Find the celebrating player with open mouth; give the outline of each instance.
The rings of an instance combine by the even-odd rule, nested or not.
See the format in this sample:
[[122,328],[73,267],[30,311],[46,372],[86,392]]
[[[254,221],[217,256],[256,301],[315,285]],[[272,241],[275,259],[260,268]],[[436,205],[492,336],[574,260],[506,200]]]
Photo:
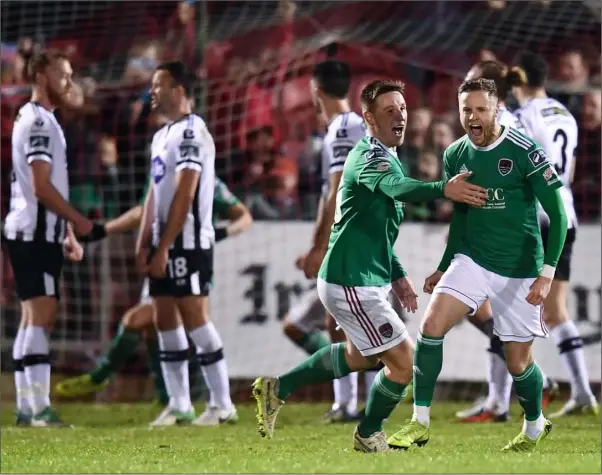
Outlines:
[[[494,81],[480,78],[465,81],[459,88],[459,113],[466,134],[447,148],[444,154],[445,173],[449,177],[460,171],[472,171],[474,182],[488,189],[488,198],[484,207],[477,208],[455,205],[447,247],[437,271],[425,280],[424,292],[435,293],[427,308],[421,326],[414,363],[414,413],[411,421],[387,441],[391,447],[407,449],[413,444],[423,445],[429,440],[430,408],[437,378],[442,368],[444,335],[467,314],[472,314],[489,298],[494,317],[494,333],[504,342],[507,366],[514,380],[517,395],[524,412],[523,430],[503,450],[532,451],[551,430],[553,424],[543,416],[541,404],[543,380],[540,370],[533,360],[531,347],[535,337],[547,337],[548,332],[542,317],[542,304],[549,292],[567,232],[567,219],[559,188],[563,185],[541,146],[513,128],[498,124],[498,94]],[[537,200],[541,203],[550,220],[547,248],[544,254],[537,216]]]
[[360,140],[347,157],[337,194],[334,222],[328,249],[318,275],[318,292],[322,302],[348,336],[348,343],[338,343],[323,347],[302,363],[279,378],[258,378],[254,384],[254,395],[257,400],[259,427],[262,436],[272,437],[277,414],[289,395],[302,386],[340,378],[352,372],[372,368],[379,358],[385,366],[376,377],[369,394],[364,418],[354,432],[354,449],[363,452],[380,452],[389,450],[382,425],[402,398],[411,379],[413,355],[413,344],[404,325],[387,298],[391,288],[407,310],[413,312],[417,309],[417,297],[413,285],[393,250],[403,216],[403,201],[424,201],[445,197],[474,206],[484,205],[487,194],[485,188],[464,181],[471,173],[462,173],[446,182],[425,182],[405,177],[394,148],[403,143],[407,120],[403,83],[391,81],[374,81],[365,87],[361,95],[362,111],[367,127],[368,136]]

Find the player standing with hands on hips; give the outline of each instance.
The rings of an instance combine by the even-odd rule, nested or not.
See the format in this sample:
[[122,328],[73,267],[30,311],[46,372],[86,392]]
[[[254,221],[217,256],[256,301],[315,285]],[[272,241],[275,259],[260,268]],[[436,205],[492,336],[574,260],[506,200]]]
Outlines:
[[[472,208],[456,203],[446,249],[437,271],[426,279],[423,291],[434,294],[426,310],[419,333],[414,364],[414,413],[411,421],[387,441],[392,448],[408,449],[412,444],[425,445],[429,440],[430,408],[437,379],[443,364],[443,337],[454,325],[468,314],[473,314],[489,298],[494,317],[494,333],[504,342],[507,366],[514,380],[516,393],[524,413],[523,430],[502,449],[508,451],[532,451],[551,430],[552,424],[542,414],[542,375],[532,356],[532,344],[535,337],[547,337],[548,331],[543,321],[541,305],[548,295],[567,232],[567,219],[559,189],[562,183],[541,146],[513,128],[498,124],[498,95],[494,80],[480,78],[465,81],[459,88],[459,114],[466,135],[449,146],[444,153],[445,176],[452,176],[459,171],[473,171],[472,181],[488,189],[488,200],[483,208]],[[550,218],[550,224],[545,257],[538,224],[537,209],[538,200]]]
[[407,121],[407,112],[403,84],[395,81],[374,81],[365,87],[361,95],[362,111],[369,135],[359,141],[347,157],[337,194],[334,221],[327,252],[318,274],[318,292],[323,304],[348,336],[348,343],[338,343],[323,347],[298,366],[278,378],[258,378],[252,387],[257,403],[259,430],[262,436],[272,437],[277,414],[287,397],[301,387],[340,378],[352,372],[373,368],[379,359],[386,365],[375,378],[366,406],[365,417],[356,429],[354,435],[354,449],[363,452],[380,452],[389,450],[382,425],[403,397],[411,376],[413,356],[413,344],[403,323],[387,298],[391,288],[407,310],[413,312],[417,309],[417,297],[413,285],[393,250],[403,216],[403,202],[433,200],[445,196],[453,200],[476,206],[484,206],[487,193],[485,189],[465,181],[471,172],[463,173],[446,182],[422,182],[405,176],[395,150],[403,142]]

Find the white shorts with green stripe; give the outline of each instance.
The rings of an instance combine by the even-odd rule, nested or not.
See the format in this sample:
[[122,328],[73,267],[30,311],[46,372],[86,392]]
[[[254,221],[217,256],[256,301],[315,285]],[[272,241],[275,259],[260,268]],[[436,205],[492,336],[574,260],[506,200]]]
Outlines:
[[434,290],[434,294],[441,293],[450,295],[461,301],[471,309],[469,313],[471,316],[489,298],[492,307],[494,322],[494,333],[503,341],[525,342],[532,341],[535,337],[548,338],[548,330],[543,319],[543,305],[531,305],[526,299],[536,278],[510,278],[499,275],[483,268],[466,255],[456,254],[450,266],[440,280]]
[[318,293],[323,305],[334,318],[350,340],[364,356],[377,355],[399,344],[409,337],[406,327],[389,301],[390,285],[378,287],[374,286],[349,287],[328,283],[319,278],[317,284]]

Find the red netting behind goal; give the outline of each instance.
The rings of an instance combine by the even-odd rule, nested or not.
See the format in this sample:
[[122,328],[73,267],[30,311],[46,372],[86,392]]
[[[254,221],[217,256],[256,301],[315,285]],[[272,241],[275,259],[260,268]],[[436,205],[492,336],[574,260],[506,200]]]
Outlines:
[[[7,212],[10,177],[10,132],[15,112],[28,98],[29,90],[23,79],[23,60],[32,49],[44,45],[69,52],[77,75],[76,103],[58,113],[67,137],[72,202],[89,216],[111,218],[135,205],[141,197],[148,170],[148,147],[153,133],[162,121],[150,113],[148,86],[153,69],[161,60],[182,59],[198,74],[197,107],[216,139],[218,173],[252,211],[257,223],[253,232],[228,244],[230,254],[216,261],[225,282],[216,284],[214,315],[225,341],[233,378],[252,377],[243,360],[257,358],[257,372],[279,368],[264,362],[284,353],[283,366],[302,356],[278,331],[282,315],[309,285],[291,270],[278,267],[280,261],[292,261],[308,242],[290,243],[292,236],[305,236],[315,215],[321,183],[319,152],[323,124],[317,124],[307,86],[313,63],[330,56],[350,63],[354,77],[350,95],[352,107],[357,110],[360,89],[377,76],[404,80],[410,113],[408,133],[400,154],[410,175],[433,180],[440,174],[439,160],[433,167],[427,149],[437,155],[461,134],[456,114],[456,87],[477,58],[496,57],[507,62],[523,47],[543,53],[551,64],[550,94],[565,103],[580,122],[580,138],[574,186],[575,200],[581,223],[600,222],[600,5],[596,2],[533,1],[523,2],[232,2],[2,2],[2,216]],[[90,247],[86,260],[80,265],[65,265],[61,316],[53,334],[56,368],[67,373],[88,370],[108,343],[123,312],[137,301],[141,283],[133,268],[133,236],[126,235]],[[586,269],[594,275],[594,285],[576,285],[571,304],[577,309],[584,328],[600,332],[596,296],[600,283],[599,268]],[[9,344],[16,330],[18,311],[10,269],[4,258],[2,341]],[[425,223],[447,222],[450,209],[443,204],[434,208],[409,208],[408,220]],[[420,272],[430,264],[430,255],[423,255],[421,235],[407,234],[417,253],[409,257]],[[146,371],[143,357],[125,366],[124,374]],[[245,313],[267,316],[265,322],[240,324]],[[266,256],[241,268],[241,255]],[[245,338],[266,342],[261,349],[244,347]],[[484,373],[471,378],[461,374],[447,378],[481,381]],[[129,397],[139,397],[143,389],[137,385]],[[300,232],[288,230],[291,220],[299,225]],[[261,173],[249,173],[254,164]]]

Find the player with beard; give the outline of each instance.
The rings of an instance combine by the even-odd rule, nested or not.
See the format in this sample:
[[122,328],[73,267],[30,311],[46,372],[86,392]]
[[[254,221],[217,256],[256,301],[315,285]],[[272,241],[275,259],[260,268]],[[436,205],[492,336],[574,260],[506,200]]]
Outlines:
[[[468,409],[457,412],[456,417],[462,422],[505,422],[509,420],[510,400],[513,380],[507,369],[502,343],[498,336],[493,334],[494,321],[490,304],[487,300],[468,320],[491,340],[488,350],[488,393],[487,398],[479,398],[474,406]],[[475,64],[467,74],[466,80],[480,78],[494,80],[498,93],[498,109],[497,120],[500,125],[510,127],[520,128],[516,117],[506,108],[505,101],[512,87],[517,87],[526,84],[527,80],[525,73],[521,69],[516,67],[510,68],[501,62],[493,60],[486,60]],[[542,398],[542,409],[546,409],[558,392],[558,385],[541,371],[544,382]]]
[[[182,62],[168,62],[159,66],[153,75],[151,90],[152,108],[171,121],[155,133],[151,146],[151,165],[152,185],[146,197],[136,248],[137,265],[142,274],[149,275],[149,293],[153,300],[155,323],[158,334],[162,372],[170,399],[168,406],[152,424],[161,426],[191,423],[206,425],[237,422],[237,412],[231,401],[228,375],[222,340],[209,317],[208,297],[213,275],[213,250],[215,235],[212,219],[215,179],[215,147],[213,139],[203,120],[192,112],[191,100],[194,77]],[[188,368],[188,341],[186,333],[194,343],[212,399],[204,412],[195,420],[190,395]]]
[[[471,181],[487,189],[488,197],[484,207],[478,208],[455,205],[447,246],[437,271],[426,279],[423,291],[434,294],[422,320],[414,361],[414,413],[410,422],[387,441],[392,448],[407,449],[413,444],[424,445],[429,441],[430,409],[437,379],[442,367],[444,334],[468,314],[473,314],[489,298],[495,319],[493,331],[504,343],[507,367],[514,380],[516,393],[524,413],[523,430],[504,447],[504,451],[532,451],[547,436],[553,425],[542,414],[542,375],[532,356],[533,338],[549,336],[543,320],[541,305],[548,295],[567,232],[567,219],[559,189],[563,185],[541,146],[516,130],[498,123],[498,94],[493,80],[479,78],[466,81],[459,87],[459,115],[466,134],[448,147],[443,155],[446,177],[462,171],[473,171]],[[551,220],[545,255],[537,218],[537,202],[542,205]]]
[[402,398],[412,375],[413,344],[403,323],[388,300],[389,292],[393,291],[408,311],[413,312],[417,309],[417,295],[393,249],[403,217],[403,202],[432,200],[444,197],[476,206],[485,204],[486,189],[464,181],[471,173],[463,173],[446,182],[425,182],[405,177],[395,148],[403,143],[407,114],[403,84],[395,81],[374,81],[364,88],[361,95],[362,111],[369,135],[360,140],[347,157],[337,194],[334,221],[327,252],[320,268],[317,287],[321,301],[347,335],[348,343],[334,343],[319,350],[295,368],[278,378],[258,378],[253,385],[253,394],[256,399],[260,434],[272,438],[277,414],[287,398],[301,387],[340,378],[352,372],[373,368],[379,359],[386,365],[374,379],[366,406],[365,417],[354,432],[354,449],[363,452],[380,452],[389,450],[382,425]]
[[13,359],[17,400],[17,425],[46,426],[62,425],[62,421],[50,406],[50,377],[49,338],[58,312],[59,284],[64,255],[75,261],[83,259],[83,250],[74,235],[88,235],[95,227],[94,223],[83,216],[68,202],[69,192],[65,138],[61,127],[54,116],[54,109],[68,102],[72,84],[72,69],[67,56],[55,51],[39,51],[28,62],[28,76],[32,82],[32,99],[20,109],[12,130],[12,175],[10,211],[5,220],[4,235],[15,278],[17,295],[21,303],[21,322],[13,347]]

